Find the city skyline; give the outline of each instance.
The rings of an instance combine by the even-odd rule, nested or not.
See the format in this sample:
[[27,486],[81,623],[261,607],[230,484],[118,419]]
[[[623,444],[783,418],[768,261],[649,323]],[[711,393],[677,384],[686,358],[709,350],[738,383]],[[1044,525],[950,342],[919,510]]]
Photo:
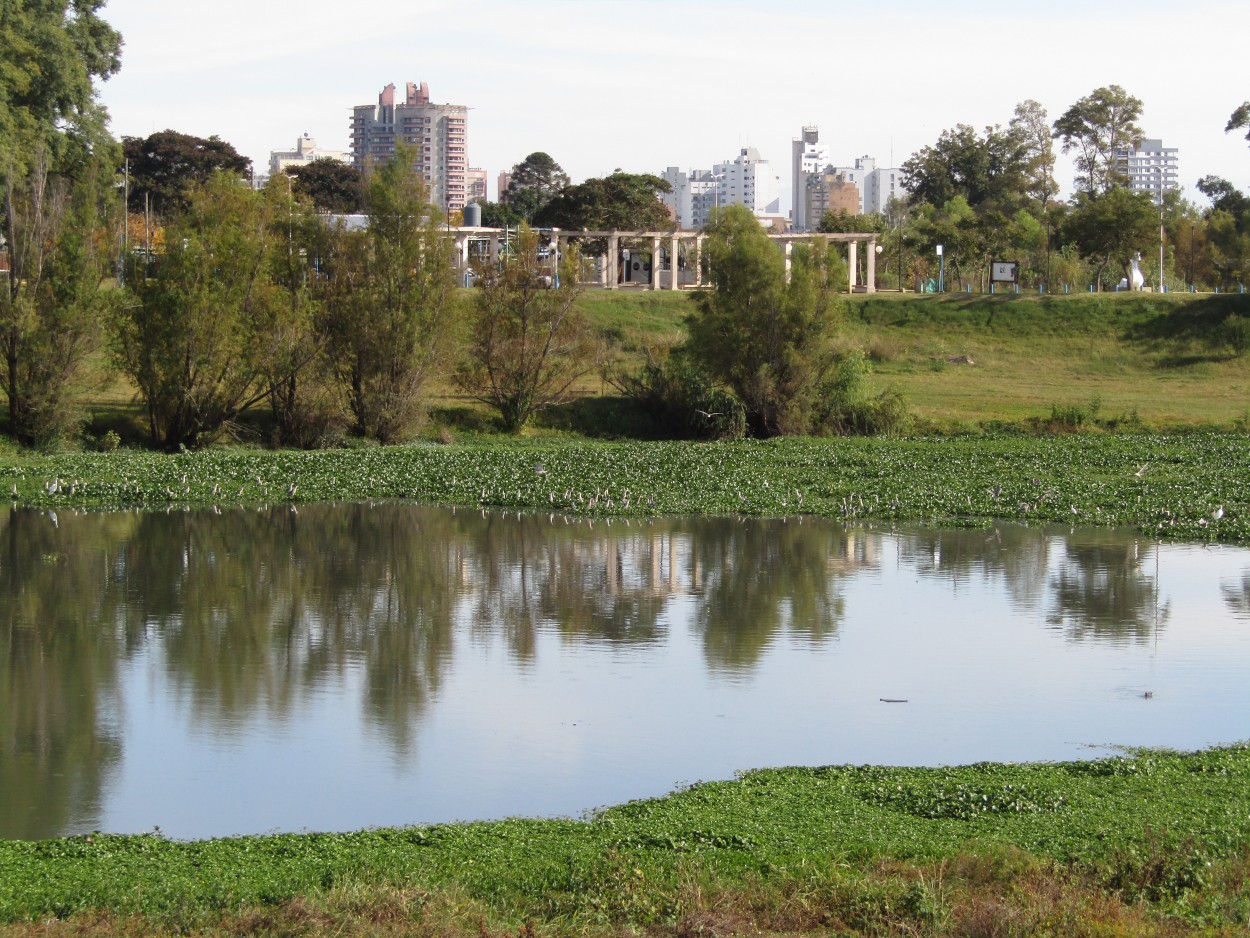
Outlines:
[[[1174,4],[1142,0],[1130,18],[1110,3],[1057,0],[1043,8],[1016,2],[895,3],[888,11],[838,8],[796,0],[777,13],[741,0],[683,0],[679,3],[545,0],[525,4],[483,0],[469,20],[456,2],[428,0],[397,8],[366,0],[351,7],[310,0],[293,11],[223,0],[192,29],[183,25],[194,8],[185,0],[109,0],[101,13],[125,38],[121,72],[99,87],[115,136],[142,136],[168,128],[201,136],[219,135],[263,171],[270,153],[308,132],[326,149],[347,149],[352,107],[372,101],[389,80],[428,82],[435,102],[468,105],[470,112],[469,164],[487,169],[491,179],[536,150],[548,152],[576,181],[620,170],[660,174],[667,166],[708,167],[739,148],[753,146],[780,171],[783,212],[790,208],[789,144],[805,124],[816,124],[836,163],[867,154],[894,167],[956,124],[1007,124],[1017,103],[1030,98],[1040,101],[1053,121],[1076,100],[1102,85],[1118,84],[1143,101],[1144,134],[1179,149],[1180,183],[1186,196],[1205,206],[1195,182],[1210,173],[1250,191],[1250,152],[1243,134],[1222,131],[1229,115],[1250,93],[1237,53],[1214,50],[1198,26],[1234,35],[1250,25],[1250,12],[1239,4],[1200,1],[1187,7],[1183,30]],[[1056,172],[1065,196],[1072,190],[1072,159],[1059,153]]]

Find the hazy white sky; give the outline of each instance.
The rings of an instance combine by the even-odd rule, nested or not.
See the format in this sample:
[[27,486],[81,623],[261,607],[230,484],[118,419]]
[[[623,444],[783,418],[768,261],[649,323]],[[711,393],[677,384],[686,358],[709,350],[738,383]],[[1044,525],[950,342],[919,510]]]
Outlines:
[[[350,107],[373,102],[386,83],[428,82],[433,101],[469,105],[469,162],[487,170],[493,199],[495,175],[537,149],[549,152],[576,181],[620,169],[659,173],[668,165],[706,169],[751,144],[781,175],[783,208],[788,207],[790,142],[802,125],[816,123],[837,164],[872,154],[880,165],[897,164],[956,124],[1007,124],[1016,104],[1030,97],[1042,103],[1053,121],[1077,99],[1102,85],[1119,84],[1144,101],[1143,130],[1180,150],[1180,176],[1190,198],[1206,203],[1192,188],[1199,177],[1215,173],[1250,191],[1250,148],[1242,133],[1224,134],[1229,114],[1250,95],[1244,40],[1250,32],[1250,3],[1140,0],[1127,4],[1090,0],[830,3],[825,0],[507,0],[379,2],[375,0],[214,0],[108,0],[102,15],[125,36],[121,72],[100,88],[116,135],[141,136],[163,129],[226,139],[264,170],[270,150],[292,148],[299,134],[310,132],[321,146],[346,150]],[[1066,189],[1072,175],[1070,158],[1059,155],[1059,175]]]

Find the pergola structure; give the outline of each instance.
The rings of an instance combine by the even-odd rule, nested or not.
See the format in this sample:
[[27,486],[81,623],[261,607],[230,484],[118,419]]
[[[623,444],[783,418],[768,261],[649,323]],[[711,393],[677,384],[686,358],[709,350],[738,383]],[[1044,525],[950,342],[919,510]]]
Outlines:
[[[648,288],[654,290],[676,290],[702,286],[700,259],[705,232],[693,230],[662,231],[584,230],[542,229],[561,252],[570,241],[603,240],[607,245],[607,252],[598,266],[597,279],[600,288],[616,290],[623,278],[620,265],[623,248],[629,245],[646,245],[653,259],[659,258],[664,248],[670,259],[667,271],[652,260]],[[768,235],[784,251],[788,275],[793,244],[820,240],[846,244],[849,291],[875,292],[875,270],[878,234],[873,232],[843,233],[804,232]],[[449,229],[454,238],[459,266],[464,271],[470,267],[470,242],[487,242],[486,254],[492,264],[498,261],[502,247],[514,233],[509,229],[478,227],[457,227]],[[858,254],[861,243],[866,247],[866,268],[864,282],[857,284]],[[684,269],[675,261],[684,245],[693,255]]]

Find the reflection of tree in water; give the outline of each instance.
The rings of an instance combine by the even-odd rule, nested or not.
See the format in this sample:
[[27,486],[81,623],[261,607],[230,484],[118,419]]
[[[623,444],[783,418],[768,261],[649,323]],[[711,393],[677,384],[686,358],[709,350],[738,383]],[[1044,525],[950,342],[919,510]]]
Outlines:
[[1044,531],[1019,525],[997,525],[989,529],[922,529],[901,537],[899,542],[900,560],[912,564],[921,576],[949,578],[955,584],[975,579],[1000,580],[1016,603],[1026,606],[1038,605],[1044,596],[1051,536]]
[[[672,587],[669,582],[671,546],[666,557],[663,529],[618,526],[551,523],[547,517],[523,516],[516,520],[506,518],[492,519],[476,543],[482,588],[477,591],[480,627],[503,628],[504,634],[533,636],[542,624],[554,626],[568,639],[607,641],[616,644],[646,644],[663,638],[657,621]],[[519,653],[519,643],[511,645]]]
[[834,634],[844,611],[844,600],[838,589],[840,571],[860,565],[875,565],[876,552],[873,537],[820,522],[742,521],[728,518],[690,519],[692,589],[697,599],[696,626],[702,633],[705,657],[711,667],[739,670],[753,667],[780,631],[787,629],[818,644]]
[[128,550],[127,576],[136,586],[132,614],[161,637],[170,684],[188,694],[198,718],[228,729],[262,713],[280,717],[303,705],[305,698],[331,680],[340,680],[357,664],[363,667],[366,713],[402,750],[410,747],[413,723],[420,720],[450,658],[455,584],[459,574],[450,513],[411,514],[396,506],[349,505],[228,512],[218,517],[207,513],[148,514]]
[[127,635],[112,627],[121,597],[107,574],[117,559],[108,545],[124,541],[136,523],[136,515],[110,515],[92,529],[76,523],[69,511],[55,522],[44,512],[11,509],[0,525],[0,735],[0,838],[44,837],[51,831],[91,830],[98,826],[99,806],[111,772],[120,759],[121,742],[111,724],[118,712],[118,668],[126,652]]
[[[1053,598],[1050,622],[1063,626],[1068,637],[1078,639],[1148,642],[1168,619],[1169,606],[1160,609],[1154,574],[1157,546],[1134,536],[1113,530],[1079,529],[1068,538],[1063,562],[1050,580]],[[1144,568],[1147,560],[1151,561],[1150,570]]]
[[1244,573],[1238,584],[1222,583],[1221,588],[1226,604],[1234,613],[1243,618],[1250,617],[1250,572]]

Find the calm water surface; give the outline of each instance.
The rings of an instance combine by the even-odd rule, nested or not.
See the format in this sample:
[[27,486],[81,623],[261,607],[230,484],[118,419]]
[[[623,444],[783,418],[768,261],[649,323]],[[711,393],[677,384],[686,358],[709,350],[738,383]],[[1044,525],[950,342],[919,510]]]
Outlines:
[[329,830],[515,815],[570,815],[755,766],[843,763],[930,764],[1095,757],[1120,746],[1200,747],[1250,738],[1250,551],[1163,543],[1108,529],[850,529],[827,522],[702,518],[607,524],[385,504],[211,512],[80,514],[12,510],[0,525],[0,838],[153,830],[188,838],[273,831]]

